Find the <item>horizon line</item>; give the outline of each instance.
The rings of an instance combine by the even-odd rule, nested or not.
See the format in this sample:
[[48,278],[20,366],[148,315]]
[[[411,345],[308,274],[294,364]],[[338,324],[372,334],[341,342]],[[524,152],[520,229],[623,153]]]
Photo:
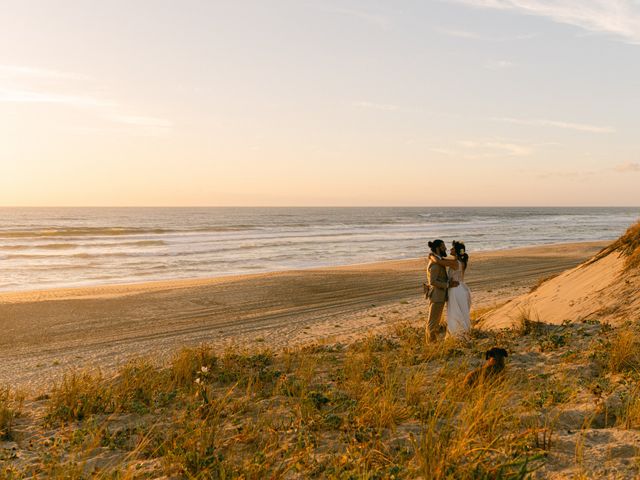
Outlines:
[[156,208],[224,208],[640,208],[640,205],[81,205],[0,205],[0,209],[4,209],[21,208],[26,209],[31,208],[35,209],[40,208],[84,208],[88,209],[93,208],[109,208],[113,209],[120,208],[143,208],[147,209]]

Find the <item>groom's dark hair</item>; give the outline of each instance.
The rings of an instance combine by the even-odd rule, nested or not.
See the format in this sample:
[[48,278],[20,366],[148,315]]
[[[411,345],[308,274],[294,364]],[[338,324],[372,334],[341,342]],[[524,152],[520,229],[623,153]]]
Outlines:
[[443,240],[439,239],[435,239],[437,240],[427,242],[430,249],[433,253],[437,253],[436,251],[440,246],[445,244]]

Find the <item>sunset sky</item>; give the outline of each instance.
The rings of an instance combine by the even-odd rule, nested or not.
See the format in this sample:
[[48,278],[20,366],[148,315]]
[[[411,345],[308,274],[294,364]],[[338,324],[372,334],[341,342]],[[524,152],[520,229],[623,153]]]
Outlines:
[[445,0],[437,1],[227,0],[0,1],[0,206],[241,205],[640,205],[640,145],[637,132],[640,107],[640,3],[627,0]]

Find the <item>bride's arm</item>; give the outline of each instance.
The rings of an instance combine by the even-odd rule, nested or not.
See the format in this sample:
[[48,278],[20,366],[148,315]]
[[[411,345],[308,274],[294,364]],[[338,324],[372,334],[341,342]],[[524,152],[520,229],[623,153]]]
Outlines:
[[459,269],[459,264],[457,260],[453,259],[447,259],[439,258],[432,254],[429,255],[429,260],[435,263],[444,267],[449,267],[455,270]]

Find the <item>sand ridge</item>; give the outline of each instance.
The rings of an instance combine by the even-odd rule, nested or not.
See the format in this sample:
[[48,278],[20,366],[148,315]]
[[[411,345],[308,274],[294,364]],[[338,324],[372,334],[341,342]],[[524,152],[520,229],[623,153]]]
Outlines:
[[611,252],[567,271],[543,283],[533,291],[518,297],[485,315],[481,320],[482,328],[507,328],[521,322],[523,318],[553,324],[583,321],[594,319],[608,323],[616,323],[634,318],[640,307],[640,301],[637,292],[640,287],[640,275],[635,271],[625,269],[626,257],[616,252]]

